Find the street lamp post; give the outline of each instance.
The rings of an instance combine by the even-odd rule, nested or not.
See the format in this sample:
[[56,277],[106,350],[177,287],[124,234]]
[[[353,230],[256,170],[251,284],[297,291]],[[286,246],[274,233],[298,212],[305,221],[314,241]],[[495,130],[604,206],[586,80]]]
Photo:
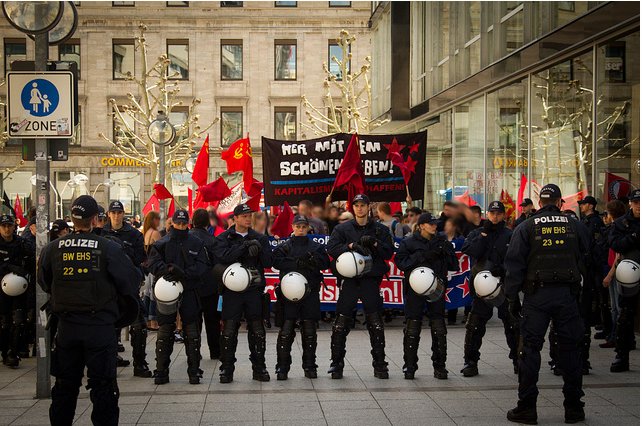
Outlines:
[[66,182],[59,194],[60,201],[59,206],[58,214],[60,219],[64,217],[64,203],[63,196],[65,191],[67,187],[75,188],[88,182],[89,178],[85,175],[81,173],[76,173],[74,177]]
[[[115,182],[112,179],[108,178],[102,182],[98,183],[91,196],[95,198],[97,190],[102,186],[104,186],[108,188],[112,186]],[[109,199],[109,193],[107,197],[107,203]]]
[[[148,136],[153,143],[159,146],[159,183],[165,185],[165,147],[171,144],[175,137],[176,133],[174,128],[163,111],[158,111],[157,118],[151,122],[148,128]],[[161,223],[164,223],[165,217],[165,205],[164,200],[160,200],[160,206],[159,211],[161,219]]]

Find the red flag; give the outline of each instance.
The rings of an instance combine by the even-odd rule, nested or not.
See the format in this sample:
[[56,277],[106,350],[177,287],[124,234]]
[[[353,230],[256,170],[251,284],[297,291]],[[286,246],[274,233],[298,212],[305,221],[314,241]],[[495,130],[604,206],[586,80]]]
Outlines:
[[232,192],[223,178],[224,177],[219,177],[217,180],[205,185],[198,188],[198,192],[200,193],[202,201],[208,202],[215,201],[219,201],[228,197]]
[[175,202],[173,198],[172,197],[167,213],[167,217],[172,217],[175,212]]
[[400,212],[402,211],[401,202],[390,202],[391,212],[392,213]]
[[588,193],[585,189],[576,193],[567,196],[563,196],[564,203],[561,210],[573,210],[579,213],[579,206],[578,201],[582,200]]
[[270,230],[272,234],[281,238],[289,236],[293,231],[292,222],[294,215],[287,201],[285,201],[281,212],[276,218]]
[[521,204],[522,204],[527,183],[527,178],[522,172],[520,180],[520,186],[518,192],[517,202],[519,207],[520,214],[522,209]]
[[365,193],[365,181],[363,168],[361,162],[359,146],[357,134],[353,134],[343,159],[337,171],[333,188],[339,188],[343,186],[347,186],[348,196],[348,209],[351,209],[350,202],[357,194]]
[[236,141],[225,151],[221,152],[221,157],[227,164],[227,173],[229,174],[240,171],[243,172],[244,189],[249,194],[253,181],[253,168],[251,144],[249,138],[244,138]]
[[160,207],[160,202],[156,195],[152,194],[149,199],[146,203],[142,210],[143,215],[147,215],[150,211],[154,211],[158,212]]
[[204,142],[196,160],[192,175],[192,179],[199,187],[204,186],[207,182],[208,178],[209,164],[209,135],[207,135],[205,142]]
[[615,199],[624,198],[628,196],[631,191],[634,187],[631,181],[617,175],[607,172],[605,173],[604,194],[603,198],[608,202]]
[[263,183],[257,180],[253,180],[249,193],[248,191],[247,194],[248,198],[245,202],[250,208],[255,211],[259,211],[260,207],[261,195],[263,187]]
[[19,195],[16,195],[16,201],[15,199],[14,209],[17,220],[18,219],[20,227],[24,227],[28,222],[26,218],[24,217],[20,199]]
[[500,197],[500,201],[504,204],[505,208],[505,214],[507,219],[515,216],[516,211],[516,207],[514,202],[508,191],[502,190],[501,193]]
[[189,188],[187,189],[188,195],[188,212],[191,218],[193,211],[193,192],[191,188]]
[[463,194],[459,196],[456,196],[453,198],[457,201],[467,205],[468,206],[473,206],[477,204],[471,197],[470,197],[468,189]]
[[154,193],[159,200],[170,199],[174,198],[173,197],[173,196],[169,191],[163,184],[157,183],[153,185]]

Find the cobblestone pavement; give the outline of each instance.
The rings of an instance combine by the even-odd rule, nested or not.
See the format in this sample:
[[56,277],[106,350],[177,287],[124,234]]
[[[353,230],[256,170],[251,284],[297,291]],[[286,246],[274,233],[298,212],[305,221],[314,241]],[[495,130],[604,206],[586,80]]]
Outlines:
[[[425,329],[422,334],[419,369],[415,381],[404,380],[401,370],[403,354],[401,321],[397,318],[386,329],[388,363],[391,371],[389,381],[373,378],[368,335],[363,325],[359,325],[348,336],[348,351],[343,380],[333,380],[325,373],[329,365],[330,329],[325,323],[320,331],[318,353],[319,379],[305,379],[300,366],[300,340],[298,335],[293,348],[293,367],[288,381],[276,381],[274,376],[276,329],[269,330],[267,358],[272,381],[266,383],[252,382],[245,330],[240,334],[237,366],[233,384],[222,385],[218,381],[218,361],[211,360],[204,342],[202,368],[205,372],[201,385],[189,385],[186,370],[186,360],[183,344],[175,344],[170,373],[170,384],[155,386],[153,380],[132,377],[132,366],[119,369],[121,424],[179,424],[183,426],[203,424],[284,425],[452,425],[506,425],[505,412],[516,404],[517,377],[513,373],[500,321],[494,319],[490,322],[481,352],[480,376],[465,379],[460,373],[465,330],[462,325],[448,327],[448,381],[433,378],[430,360],[430,333]],[[611,349],[601,349],[593,342],[591,354],[592,372],[584,380],[587,424],[616,426],[640,424],[639,350],[631,353],[631,372],[614,374],[608,370],[614,354]],[[23,425],[48,424],[49,400],[35,400],[35,358],[23,360],[20,369],[0,368],[0,424]],[[538,411],[540,424],[563,424],[562,381],[548,370],[548,346],[543,350]],[[88,394],[83,386],[77,408],[75,425],[89,425],[91,410]],[[155,333],[149,333],[148,358],[153,365]],[[131,349],[126,341],[125,358],[131,359]]]

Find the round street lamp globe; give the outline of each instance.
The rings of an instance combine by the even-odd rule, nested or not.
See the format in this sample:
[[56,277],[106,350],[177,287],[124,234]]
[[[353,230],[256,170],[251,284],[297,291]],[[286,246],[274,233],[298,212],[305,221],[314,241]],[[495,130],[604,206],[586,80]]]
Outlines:
[[[73,1],[62,2],[63,6],[63,12],[60,21],[49,31],[48,40],[50,45],[55,45],[63,43],[73,36],[76,30],[78,21],[77,13],[77,9]],[[29,34],[30,38],[34,39],[34,35]]]
[[166,146],[170,144],[175,137],[175,129],[167,119],[165,116],[158,115],[158,118],[151,122],[148,128],[148,136],[152,142],[158,145]]
[[4,1],[2,5],[3,12],[10,24],[20,31],[29,34],[40,34],[49,31],[57,25],[63,14],[63,3],[56,1],[35,1],[31,2],[19,1]]

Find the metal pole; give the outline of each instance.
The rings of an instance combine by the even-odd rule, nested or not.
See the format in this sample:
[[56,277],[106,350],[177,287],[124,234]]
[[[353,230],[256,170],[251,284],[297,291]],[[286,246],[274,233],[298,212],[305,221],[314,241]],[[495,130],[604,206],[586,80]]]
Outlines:
[[[50,187],[50,165],[48,155],[48,139],[36,139],[35,159],[36,175],[36,223],[37,227],[36,242],[36,258],[38,259],[43,248],[48,242]],[[37,369],[36,398],[40,399],[49,398],[51,394],[50,365],[50,332],[45,329],[46,323],[46,316],[39,308],[46,304],[49,298],[47,294],[36,284],[36,301],[37,325],[36,333],[37,359]],[[35,71],[46,71],[48,56],[48,32],[35,36]]]
[[[159,159],[160,157],[159,174],[159,179],[160,183],[164,185],[165,183],[165,132],[160,132],[161,141],[160,152]],[[159,200],[159,212],[162,226],[165,227],[165,221],[166,217],[165,213],[165,200]]]

